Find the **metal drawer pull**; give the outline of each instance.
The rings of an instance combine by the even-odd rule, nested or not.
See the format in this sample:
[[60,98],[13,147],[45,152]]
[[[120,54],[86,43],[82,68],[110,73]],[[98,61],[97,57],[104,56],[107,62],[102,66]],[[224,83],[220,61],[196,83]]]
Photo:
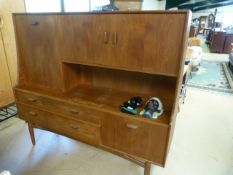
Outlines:
[[29,114],[33,116],[36,116],[38,114],[36,112],[32,111],[30,111]]
[[136,129],[140,127],[139,126],[134,124],[126,124],[127,127],[132,129]]
[[37,21],[35,21],[30,24],[33,26],[38,26],[39,24],[39,22]]
[[79,129],[79,125],[70,125],[70,128],[73,129]]
[[79,110],[73,109],[75,110],[70,110],[71,113],[75,114],[79,114]]
[[33,98],[28,98],[28,101],[31,102],[36,102],[38,100]]
[[107,44],[108,42],[108,32],[104,32],[104,43]]

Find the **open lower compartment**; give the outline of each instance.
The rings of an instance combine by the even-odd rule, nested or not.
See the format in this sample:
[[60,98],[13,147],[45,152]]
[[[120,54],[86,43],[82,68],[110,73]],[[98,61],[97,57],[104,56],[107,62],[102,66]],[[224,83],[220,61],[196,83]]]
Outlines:
[[[76,64],[66,63],[62,64],[64,79],[63,77],[64,92],[66,97],[77,103],[86,105],[98,108],[103,111],[122,116],[131,116],[140,120],[151,121],[157,122],[166,125],[170,123],[170,118],[172,110],[175,97],[176,82],[177,78],[175,77],[171,77],[144,73],[127,71],[110,69]],[[140,116],[139,113],[143,108],[138,108],[138,114],[138,115],[134,116],[129,114],[122,113],[120,110],[120,105],[134,96],[139,96],[143,98],[143,107],[147,101],[151,97],[156,97],[160,98],[163,104],[164,110],[163,114],[159,118],[155,120],[151,120]]]

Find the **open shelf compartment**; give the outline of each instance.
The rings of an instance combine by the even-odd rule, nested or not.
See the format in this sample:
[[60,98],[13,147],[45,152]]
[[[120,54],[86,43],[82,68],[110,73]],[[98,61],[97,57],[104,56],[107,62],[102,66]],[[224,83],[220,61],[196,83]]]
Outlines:
[[[64,85],[64,90],[65,96],[73,102],[97,108],[102,111],[117,115],[128,117],[133,117],[139,119],[139,120],[152,121],[163,124],[169,124],[174,101],[174,93],[176,85],[176,78],[172,77],[167,77],[138,72],[133,72],[121,70],[117,70],[97,67],[75,64],[67,63],[63,63]],[[152,97],[156,97],[160,98],[163,104],[164,108],[164,112],[159,118],[155,120],[151,120],[143,117],[139,115],[133,115],[122,113],[120,110],[120,105],[135,96],[140,96],[143,100],[143,107],[148,99]],[[138,114],[142,109],[143,108],[138,108]]]
[[130,92],[128,92],[120,91],[108,88],[99,87],[95,87],[87,85],[79,85],[79,86],[75,88],[71,91],[67,93],[66,92],[66,97],[72,101],[78,104],[84,105],[88,105],[90,107],[97,108],[102,111],[116,115],[118,115],[128,117],[132,117],[141,120],[148,121],[153,121],[157,123],[165,124],[169,124],[172,106],[172,102],[168,99],[162,98],[161,101],[163,102],[164,108],[164,112],[158,119],[152,120],[143,117],[138,113],[144,108],[142,107],[137,109],[138,114],[136,115],[132,115],[124,113],[120,111],[120,105],[125,101],[137,95],[143,98],[143,107],[145,104],[147,99],[148,99],[152,96],[149,94],[140,94],[142,93],[137,94]]

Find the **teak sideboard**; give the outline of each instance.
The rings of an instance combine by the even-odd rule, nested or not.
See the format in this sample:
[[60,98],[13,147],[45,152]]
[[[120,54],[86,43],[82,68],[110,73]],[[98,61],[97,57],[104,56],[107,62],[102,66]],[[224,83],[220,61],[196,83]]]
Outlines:
[[[144,12],[107,12],[85,13],[57,13],[35,14],[13,14],[18,53],[19,75],[18,85],[14,89],[18,110],[21,118],[27,122],[31,136],[32,143],[35,144],[33,128],[38,128],[61,134],[110,151],[132,160],[145,168],[145,174],[149,174],[151,163],[164,166],[172,138],[177,113],[180,88],[183,72],[184,56],[189,29],[190,13],[186,11],[148,11]],[[165,112],[155,120],[150,120],[139,115],[135,116],[121,112],[119,106],[125,101],[135,96],[141,96],[144,103],[151,97],[159,97],[163,104]]]

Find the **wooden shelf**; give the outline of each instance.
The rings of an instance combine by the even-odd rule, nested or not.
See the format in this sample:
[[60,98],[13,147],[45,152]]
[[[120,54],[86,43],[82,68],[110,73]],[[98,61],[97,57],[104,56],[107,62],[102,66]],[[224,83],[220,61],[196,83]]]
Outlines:
[[[66,93],[62,93],[64,94],[44,90],[44,89],[37,88],[26,86],[19,86],[15,88],[25,92],[33,92],[37,95],[45,94],[43,96],[48,96],[57,100],[61,101],[63,100],[72,104],[80,105],[85,106],[96,109],[100,111],[109,113],[118,116],[132,118],[143,121],[151,123],[155,123],[167,126],[170,124],[170,119],[172,107],[173,102],[172,99],[164,98],[162,97],[160,98],[163,104],[164,111],[162,115],[157,118],[159,119],[151,120],[146,118],[139,115],[132,115],[124,113],[120,111],[120,106],[122,103],[135,96],[140,96],[143,100],[143,107],[149,98],[153,96],[153,94],[147,94],[127,92],[117,90],[108,88],[89,86],[91,85],[79,85],[79,86]],[[138,108],[138,114],[142,109],[144,108]]]
[[77,61],[74,61],[62,60],[63,63],[72,64],[81,65],[95,67],[104,68],[116,70],[120,70],[134,72],[143,73],[155,75],[158,75],[170,77],[176,77],[179,75],[165,73],[153,71],[144,71],[137,69],[132,69],[121,67],[109,66],[108,64],[108,66],[101,64],[96,64],[85,62],[75,60]]
[[[124,113],[120,111],[120,106],[122,103],[135,96],[139,96],[142,97],[143,101],[143,106],[144,106],[147,100],[151,97],[153,97],[153,94],[138,94],[120,91],[107,88],[88,86],[90,85],[81,85],[66,93],[66,95],[67,99],[71,100],[73,102],[87,106],[97,108],[102,111],[121,116],[126,117],[134,118],[136,119],[154,123],[159,123],[164,125],[168,125],[170,122],[170,118],[172,106],[172,102],[173,103],[171,99],[161,98],[161,100],[164,106],[164,112],[158,119],[152,120],[146,118],[139,115],[132,115]],[[138,114],[142,109],[144,108],[138,108]]]

